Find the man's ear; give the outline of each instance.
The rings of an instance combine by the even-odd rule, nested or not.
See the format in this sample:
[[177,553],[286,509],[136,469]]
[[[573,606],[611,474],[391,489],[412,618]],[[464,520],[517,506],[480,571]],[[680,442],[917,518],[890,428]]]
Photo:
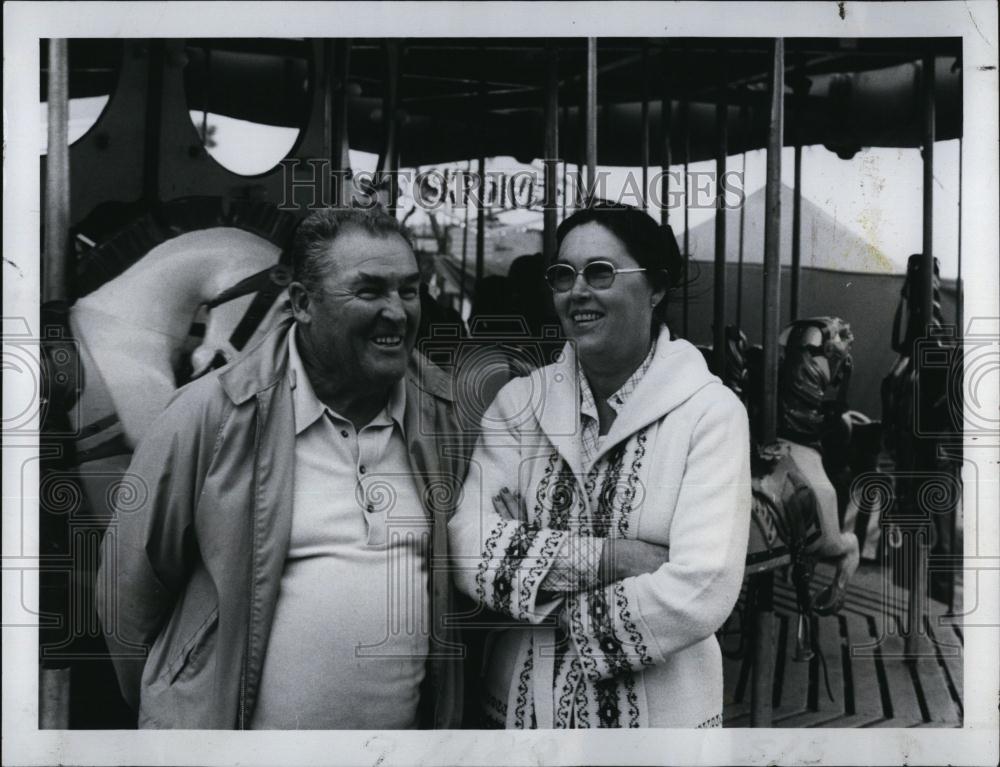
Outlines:
[[309,324],[311,321],[311,300],[308,291],[301,282],[293,281],[289,285],[287,289],[293,315],[296,321],[302,324]]

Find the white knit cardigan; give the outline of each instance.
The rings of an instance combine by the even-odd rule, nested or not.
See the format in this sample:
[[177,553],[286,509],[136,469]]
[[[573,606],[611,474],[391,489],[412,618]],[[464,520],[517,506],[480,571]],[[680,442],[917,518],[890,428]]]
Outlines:
[[[671,340],[665,327],[659,336],[652,365],[612,425],[595,460],[611,450],[625,448],[619,461],[624,491],[616,503],[614,524],[603,529],[612,537],[633,538],[669,547],[669,560],[656,571],[576,594],[539,594],[539,586],[551,568],[568,566],[556,556],[570,537],[594,534],[592,509],[584,487],[590,466],[583,467],[579,437],[580,401],[573,348],[568,344],[559,362],[507,383],[487,411],[460,505],[448,528],[458,588],[484,605],[519,622],[493,631],[488,641],[482,682],[484,697],[508,727],[608,726],[694,727],[721,719],[723,692],[721,653],[714,634],[731,612],[741,587],[750,519],[749,437],[746,411],[736,397],[708,370],[699,351],[685,340]],[[501,519],[490,501],[504,486],[526,498],[526,518],[520,522]],[[553,665],[575,661],[584,671],[575,688],[554,689]],[[571,639],[559,660],[553,650],[556,624],[565,627]]]

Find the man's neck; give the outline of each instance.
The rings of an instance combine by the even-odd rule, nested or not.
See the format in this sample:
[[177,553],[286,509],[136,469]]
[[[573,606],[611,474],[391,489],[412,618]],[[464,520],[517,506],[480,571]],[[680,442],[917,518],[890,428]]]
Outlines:
[[309,343],[299,335],[297,341],[300,359],[316,398],[327,407],[350,422],[359,430],[371,422],[374,417],[385,408],[388,403],[392,386],[380,386],[338,376],[335,372],[321,368],[316,362]]
[[374,389],[370,387],[361,386],[356,382],[339,382],[331,380],[304,361],[303,363],[316,397],[326,406],[352,423],[357,431],[372,421],[375,416],[385,408],[389,400],[390,388]]

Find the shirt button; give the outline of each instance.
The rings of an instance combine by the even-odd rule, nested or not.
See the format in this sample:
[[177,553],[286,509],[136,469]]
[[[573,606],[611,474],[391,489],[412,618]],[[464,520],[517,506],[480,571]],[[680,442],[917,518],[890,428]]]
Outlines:
[[366,472],[366,467],[363,465],[359,467],[359,471],[361,474],[365,474]]
[[347,430],[341,430],[341,436],[344,438],[348,438],[349,436],[349,434]]

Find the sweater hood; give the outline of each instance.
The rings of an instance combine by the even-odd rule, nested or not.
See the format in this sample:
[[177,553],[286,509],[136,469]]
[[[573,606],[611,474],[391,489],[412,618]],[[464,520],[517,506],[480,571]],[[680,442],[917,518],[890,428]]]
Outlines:
[[[652,363],[613,424],[604,441],[605,451],[637,431],[662,418],[683,404],[706,386],[723,385],[720,379],[709,371],[701,352],[686,340],[672,339],[667,328],[663,325],[657,339]],[[580,400],[575,346],[567,342],[560,361],[539,371],[545,395],[539,419],[540,427],[573,465],[579,466],[578,432]],[[577,424],[572,434],[567,433],[566,423]]]

